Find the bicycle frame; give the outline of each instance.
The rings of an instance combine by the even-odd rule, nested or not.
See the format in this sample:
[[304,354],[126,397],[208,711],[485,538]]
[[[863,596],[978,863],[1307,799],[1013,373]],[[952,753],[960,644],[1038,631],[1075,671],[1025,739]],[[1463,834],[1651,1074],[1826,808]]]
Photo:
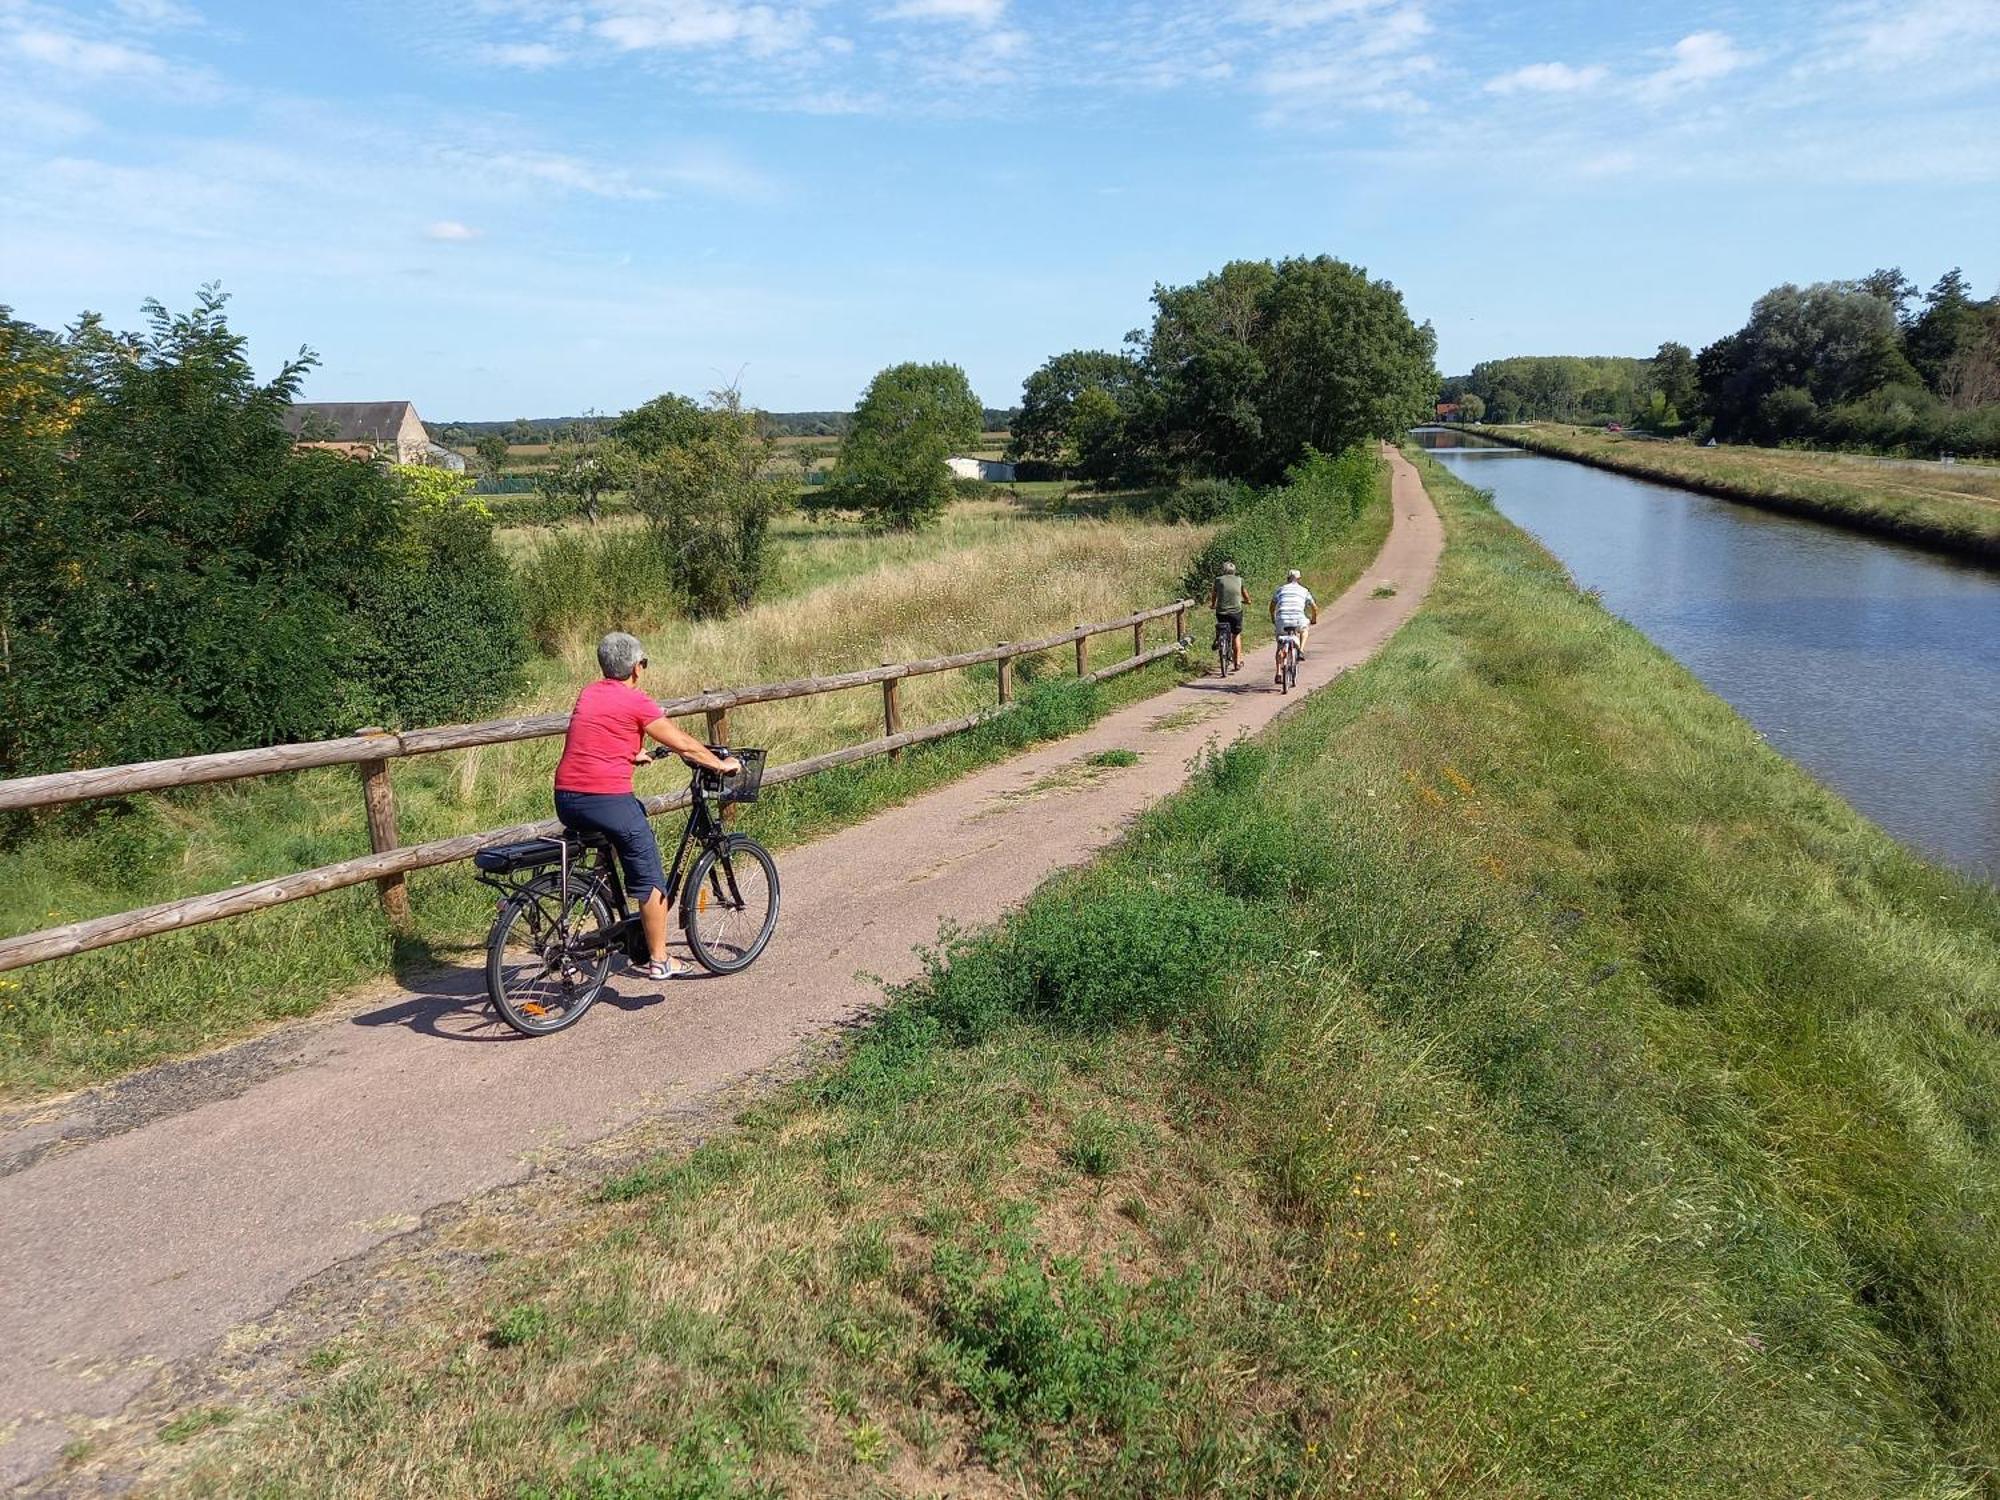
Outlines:
[[[587,954],[624,942],[639,919],[628,898],[616,859],[601,844],[586,852],[582,868],[598,874],[606,886],[614,921],[601,931],[574,938],[570,926],[572,864],[568,837],[550,836],[547,841],[557,846],[558,884],[554,893],[558,902],[551,921],[552,937],[564,950]],[[698,779],[693,783],[688,813],[667,876],[664,899],[670,909],[678,904],[693,851],[718,845],[727,836]],[[482,874],[481,881],[503,892],[531,892],[540,875],[511,884]],[[732,868],[725,862],[718,865],[729,885],[728,898],[740,904],[743,899]]]

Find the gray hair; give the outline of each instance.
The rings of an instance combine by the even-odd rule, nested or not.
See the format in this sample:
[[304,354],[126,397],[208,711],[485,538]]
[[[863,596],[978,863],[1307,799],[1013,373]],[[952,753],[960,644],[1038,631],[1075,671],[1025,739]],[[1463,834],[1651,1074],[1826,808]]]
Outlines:
[[1298,569],[1289,569],[1287,575],[1287,582],[1293,582],[1300,581],[1301,575]]
[[637,638],[627,632],[615,631],[602,636],[597,647],[597,659],[604,677],[623,681],[645,658],[645,650]]
[[1233,574],[1237,571],[1236,564],[1232,561],[1225,561],[1222,565],[1222,572],[1225,574]]

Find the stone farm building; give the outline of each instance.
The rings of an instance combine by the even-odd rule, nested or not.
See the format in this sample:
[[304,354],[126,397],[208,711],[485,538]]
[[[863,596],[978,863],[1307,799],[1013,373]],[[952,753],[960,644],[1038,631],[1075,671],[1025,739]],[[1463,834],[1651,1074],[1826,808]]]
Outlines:
[[300,446],[329,449],[360,457],[382,456],[400,464],[422,464],[461,472],[466,468],[463,456],[431,440],[426,428],[410,401],[292,403],[284,420],[288,430],[300,438]]

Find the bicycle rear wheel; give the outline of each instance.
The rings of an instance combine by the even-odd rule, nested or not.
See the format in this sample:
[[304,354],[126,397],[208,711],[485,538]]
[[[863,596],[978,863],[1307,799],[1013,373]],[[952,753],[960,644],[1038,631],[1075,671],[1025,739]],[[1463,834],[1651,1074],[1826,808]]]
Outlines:
[[692,954],[703,967],[716,974],[736,973],[748,967],[762,952],[774,931],[780,907],[780,883],[774,860],[766,849],[748,836],[732,835],[705,850],[694,863],[682,895],[681,922]]
[[523,1036],[545,1036],[564,1029],[578,1021],[603,990],[613,956],[607,945],[578,953],[576,940],[603,932],[613,924],[607,892],[599,880],[571,880],[567,916],[567,940],[557,919],[563,897],[553,881],[535,884],[503,905],[488,939],[487,994],[504,1021]]

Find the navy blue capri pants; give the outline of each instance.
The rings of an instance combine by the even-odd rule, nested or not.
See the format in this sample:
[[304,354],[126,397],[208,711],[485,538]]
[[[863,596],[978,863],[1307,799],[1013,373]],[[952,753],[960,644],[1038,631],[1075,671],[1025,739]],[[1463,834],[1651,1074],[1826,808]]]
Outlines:
[[594,793],[557,789],[554,798],[557,817],[565,827],[577,832],[604,834],[616,852],[628,898],[636,905],[644,903],[654,889],[666,897],[666,876],[654,832],[637,796],[627,793]]

